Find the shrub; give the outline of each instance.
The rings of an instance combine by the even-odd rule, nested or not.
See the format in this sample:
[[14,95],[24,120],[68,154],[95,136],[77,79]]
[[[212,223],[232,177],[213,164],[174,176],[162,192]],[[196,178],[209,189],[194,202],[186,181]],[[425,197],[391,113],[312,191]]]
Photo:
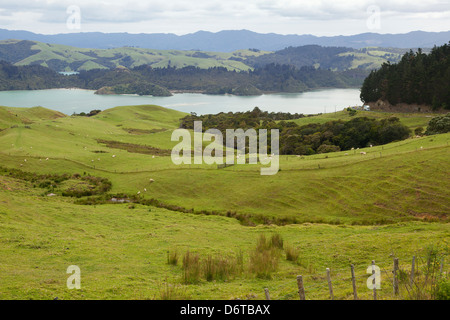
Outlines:
[[414,131],[415,135],[419,136],[423,134],[424,130],[424,128],[422,127],[417,127]]
[[444,116],[439,116],[432,118],[429,122],[425,135],[430,135],[444,133],[450,132],[450,113],[449,113]]
[[438,300],[450,300],[450,282],[447,278],[446,280],[443,280],[439,281],[436,287],[435,295],[435,299]]

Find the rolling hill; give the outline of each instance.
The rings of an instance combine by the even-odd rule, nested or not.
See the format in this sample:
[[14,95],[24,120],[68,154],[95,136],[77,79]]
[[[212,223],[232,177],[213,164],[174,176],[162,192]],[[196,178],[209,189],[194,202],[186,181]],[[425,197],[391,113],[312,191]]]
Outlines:
[[223,67],[229,70],[246,71],[252,68],[242,62],[246,57],[262,55],[267,52],[260,51],[240,50],[230,53],[172,50],[160,50],[126,47],[111,49],[89,49],[79,48],[62,45],[23,40],[0,41],[0,59],[18,65],[32,65],[37,64],[48,67],[58,72],[67,71],[78,71],[96,69],[112,69],[120,66],[131,68],[142,65],[150,65],[155,68],[160,68],[169,66],[179,68],[187,66],[193,66],[201,68]]
[[396,62],[406,50],[402,49],[373,47],[361,49],[356,49],[345,47],[324,47],[313,45],[286,48],[275,52],[263,51],[256,49],[242,49],[231,52],[218,52],[170,50],[164,50],[146,49],[134,47],[125,47],[110,49],[89,49],[24,40],[6,40],[0,42],[0,60],[4,60],[17,66],[26,65],[39,65],[47,67],[59,72],[68,71],[83,71],[95,69],[113,69],[120,66],[131,68],[146,65],[156,68],[170,67],[181,68],[188,66],[192,66],[204,69],[216,67],[223,67],[231,71],[245,71],[252,70],[256,67],[261,68],[271,63],[290,65],[300,68],[304,66],[313,66],[317,68],[336,70],[344,70],[360,68],[364,70],[378,69],[385,61]]
[[[204,165],[173,165],[170,156],[140,152],[171,149],[176,142],[170,139],[172,130],[178,127],[182,113],[156,106],[127,106],[105,110],[92,117],[66,116],[41,108],[0,108],[3,129],[0,133],[0,271],[2,275],[0,297],[6,299],[194,299],[264,299],[264,288],[270,289],[271,299],[298,300],[296,275],[303,274],[307,299],[329,299],[325,268],[331,268],[335,299],[353,299],[349,263],[354,264],[357,276],[356,285],[360,299],[371,299],[373,292],[366,287],[367,269],[373,259],[384,270],[391,271],[393,257],[399,258],[402,271],[409,276],[412,255],[417,257],[416,284],[422,283],[429,256],[448,259],[450,180],[448,176],[450,133],[426,136],[346,153],[340,152],[303,157],[289,156],[280,158],[281,171],[275,176],[260,176],[259,165],[236,165],[222,169]],[[283,248],[277,251],[275,268],[262,275],[256,271],[255,248],[262,235],[269,239],[276,235],[283,240]],[[394,115],[410,126],[426,126],[431,114],[395,114],[367,111],[366,116],[384,119]],[[378,299],[413,299],[406,282],[401,282],[401,294],[394,296],[389,277],[383,277],[382,290],[378,291]],[[81,267],[81,290],[66,290],[67,268],[70,264]],[[67,196],[68,192],[92,190],[99,181],[111,182],[111,189],[100,195],[75,197]],[[294,120],[302,123],[323,122],[330,118],[348,120],[346,111]],[[187,270],[182,263],[188,252],[198,261],[198,274],[186,279]],[[221,265],[229,270],[220,277],[206,271]],[[432,298],[432,292],[424,289],[423,298]],[[289,257],[288,252],[297,254],[296,258]]]

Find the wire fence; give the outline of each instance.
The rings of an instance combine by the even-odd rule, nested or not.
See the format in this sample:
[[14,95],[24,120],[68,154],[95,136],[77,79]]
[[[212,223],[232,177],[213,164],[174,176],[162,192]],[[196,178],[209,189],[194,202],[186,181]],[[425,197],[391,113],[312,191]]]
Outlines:
[[302,280],[297,282],[298,286],[295,291],[294,285],[288,287],[284,285],[273,287],[265,288],[266,298],[270,297],[269,291],[276,295],[277,291],[285,293],[278,295],[277,299],[288,300],[298,299],[303,300],[345,299],[370,300],[426,299],[430,299],[430,294],[437,279],[448,279],[449,271],[448,254],[439,255],[414,256],[409,259],[398,259],[371,261],[365,266],[361,264],[357,266],[335,269],[331,268],[316,268],[324,272],[311,275],[301,276]]

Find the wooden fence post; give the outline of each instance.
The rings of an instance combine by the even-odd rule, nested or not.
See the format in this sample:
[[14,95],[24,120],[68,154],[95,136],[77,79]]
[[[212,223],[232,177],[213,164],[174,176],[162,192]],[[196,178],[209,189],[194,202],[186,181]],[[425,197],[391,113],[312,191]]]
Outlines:
[[327,274],[327,278],[329,289],[331,299],[334,300],[334,298],[332,286],[330,274],[330,269],[328,268],[326,268]]
[[373,279],[373,294],[374,300],[377,300],[376,284],[375,269],[375,262],[376,261],[372,260],[372,275],[374,276]]
[[270,300],[270,297],[268,288],[266,288],[264,289],[265,293],[266,300]]
[[411,286],[414,282],[415,268],[415,256],[413,256],[411,268],[410,282]]
[[300,300],[305,300],[305,293],[303,284],[303,280],[301,275],[298,275],[297,277],[297,281],[299,292],[298,290]]
[[354,300],[358,300],[357,294],[356,283],[354,268],[354,266],[355,265],[351,264],[351,268],[352,284],[353,288]]
[[398,295],[399,293],[399,286],[398,273],[399,269],[398,264],[399,261],[398,258],[395,258],[394,261],[394,266],[393,277],[394,277],[393,281],[394,291],[394,295]]

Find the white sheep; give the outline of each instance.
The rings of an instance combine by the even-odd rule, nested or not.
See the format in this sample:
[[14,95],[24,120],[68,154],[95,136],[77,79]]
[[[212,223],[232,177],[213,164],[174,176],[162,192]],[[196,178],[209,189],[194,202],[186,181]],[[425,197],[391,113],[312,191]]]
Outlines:
[[361,155],[366,155],[366,152],[360,152]]
[[113,158],[117,157],[115,156],[117,155],[112,155]]
[[144,188],[144,192],[147,192],[147,190],[148,189]]
[[141,192],[139,190],[137,194],[139,195]]
[[152,183],[154,182],[154,179],[151,179],[149,180],[151,184]]

